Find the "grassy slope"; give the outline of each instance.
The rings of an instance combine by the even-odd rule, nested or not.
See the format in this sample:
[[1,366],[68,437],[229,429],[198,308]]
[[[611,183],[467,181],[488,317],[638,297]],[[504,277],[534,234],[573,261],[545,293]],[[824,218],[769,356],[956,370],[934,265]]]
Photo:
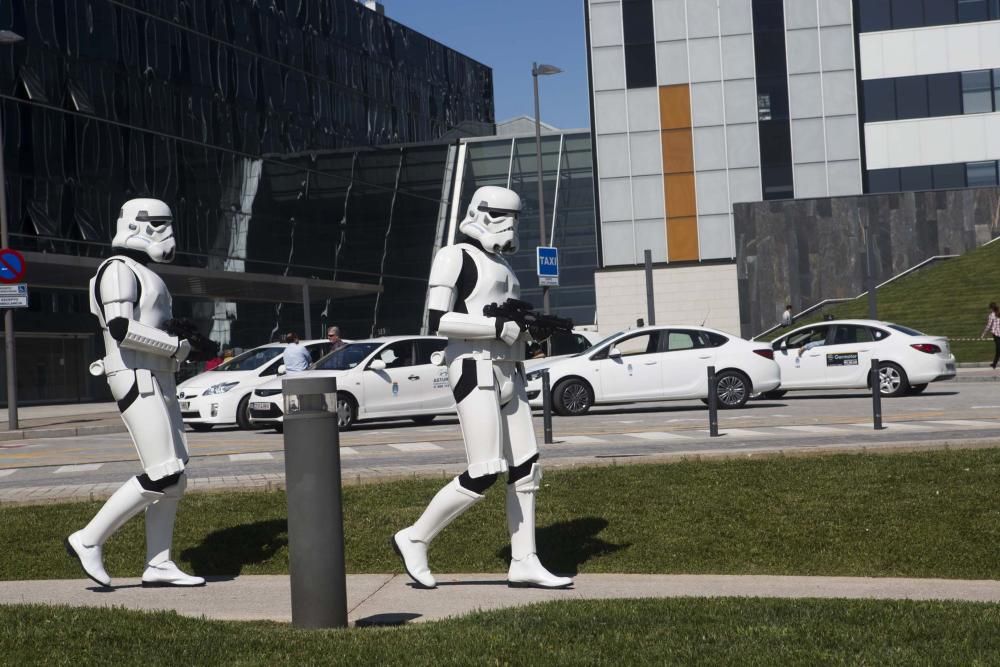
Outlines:
[[762,600],[733,598],[559,602],[475,615],[402,628],[359,628],[335,631],[300,631],[276,624],[211,622],[164,613],[150,614],[120,610],[73,609],[29,606],[0,607],[0,663],[15,665],[144,665],[157,664],[279,665],[330,664],[367,665],[601,664],[610,665],[656,664],[801,665],[832,664],[997,664],[1000,659],[1000,605],[945,602],[816,600]]
[[[877,291],[879,319],[906,325],[930,334],[958,338],[978,337],[982,331],[988,312],[988,304],[992,301],[1000,302],[1000,241],[972,251],[958,258],[947,260],[904,277]],[[852,301],[830,306],[824,310],[795,322],[796,326],[820,320],[824,314],[831,314],[836,318],[868,318],[867,296],[863,296]],[[991,340],[980,342],[953,342],[951,346],[959,362],[992,361],[993,344]],[[769,340],[782,334],[781,329],[765,338]]]
[[[558,572],[731,573],[897,576],[1000,579],[1000,497],[996,492],[1000,471],[1000,448],[900,455],[718,461],[553,471],[546,475],[538,506],[540,558]],[[285,497],[282,493],[191,494],[184,499],[178,519],[175,553],[182,565],[204,575],[287,573]],[[402,572],[387,543],[391,533],[415,519],[442,483],[434,479],[345,488],[347,564],[349,572]],[[0,579],[79,578],[82,574],[61,548],[61,538],[88,521],[99,505],[95,502],[53,506],[0,508],[0,533],[7,548],[0,550]],[[483,501],[441,534],[431,548],[431,564],[439,572],[505,572],[509,555],[503,510],[503,482],[498,482]],[[139,576],[143,557],[142,519],[135,519],[106,544],[106,563],[113,576]]]

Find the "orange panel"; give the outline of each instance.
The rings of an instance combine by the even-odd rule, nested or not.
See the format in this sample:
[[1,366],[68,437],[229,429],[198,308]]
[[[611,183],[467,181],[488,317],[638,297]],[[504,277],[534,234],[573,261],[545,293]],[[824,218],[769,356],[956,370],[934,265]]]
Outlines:
[[662,132],[663,169],[666,174],[693,172],[693,148],[692,131],[689,129],[666,130]]
[[693,216],[697,215],[695,189],[695,181],[693,173],[686,173],[682,174],[672,174],[664,176],[666,207],[666,213],[668,217],[673,218]]
[[667,219],[668,253],[668,261],[676,261],[699,260],[697,217],[683,217]]
[[690,113],[690,93],[688,84],[664,86],[659,88],[660,107],[661,129],[665,130],[672,129],[688,128],[692,127]]

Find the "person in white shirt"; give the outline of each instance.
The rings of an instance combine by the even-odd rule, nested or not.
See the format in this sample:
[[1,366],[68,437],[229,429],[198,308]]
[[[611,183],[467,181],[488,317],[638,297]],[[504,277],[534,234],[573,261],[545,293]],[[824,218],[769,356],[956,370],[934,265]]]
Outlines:
[[297,372],[307,370],[312,362],[311,356],[308,350],[304,346],[299,343],[299,337],[293,332],[286,334],[285,341],[288,344],[283,353],[283,359],[286,373]]
[[782,326],[786,327],[791,325],[793,320],[792,313],[792,305],[787,305],[785,310],[782,315],[781,324]]

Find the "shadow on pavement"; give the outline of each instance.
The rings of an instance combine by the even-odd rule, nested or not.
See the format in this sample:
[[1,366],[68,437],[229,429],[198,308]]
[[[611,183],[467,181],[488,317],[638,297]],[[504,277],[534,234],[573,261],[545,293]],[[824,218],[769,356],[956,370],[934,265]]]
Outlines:
[[194,574],[202,576],[209,575],[224,575],[232,577],[240,574],[244,566],[264,562],[270,559],[281,549],[287,547],[287,521],[283,519],[272,519],[223,529],[210,533],[198,546],[186,549],[180,553],[180,557],[190,563]]

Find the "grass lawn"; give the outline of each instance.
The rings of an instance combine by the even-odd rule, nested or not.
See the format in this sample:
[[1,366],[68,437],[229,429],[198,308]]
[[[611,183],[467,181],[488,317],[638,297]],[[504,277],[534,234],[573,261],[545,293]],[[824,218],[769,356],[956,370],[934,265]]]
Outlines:
[[[538,512],[540,558],[557,572],[774,574],[931,577],[1000,579],[1000,448],[891,455],[844,455],[827,457],[713,461],[552,471],[545,474]],[[175,556],[182,566],[203,575],[271,574],[288,572],[284,493],[261,493],[191,494],[183,499],[178,519]],[[344,503],[347,568],[352,573],[402,572],[387,543],[392,532],[416,519],[443,481],[416,480],[345,488]],[[49,506],[0,508],[0,533],[6,548],[0,550],[0,579],[82,578],[78,566],[65,555],[60,541],[94,515],[98,502]],[[506,572],[509,549],[505,526],[502,481],[482,501],[441,534],[431,548],[431,565],[437,572]],[[142,519],[137,517],[107,543],[105,561],[111,576],[139,576],[144,556]]]
[[299,631],[278,624],[218,622],[179,617],[175,614],[30,606],[0,607],[0,661],[4,664],[74,665],[298,665],[309,664],[398,665],[731,664],[804,665],[827,664],[1000,664],[1000,605],[943,602],[745,599],[741,598],[553,602],[520,609],[482,613],[434,623],[396,628],[361,628],[333,631]]
[[[993,301],[1000,302],[1000,241],[987,246],[983,246],[961,256],[915,272],[882,288],[877,291],[878,313],[879,319],[909,326],[929,334],[957,338],[976,338],[982,332],[988,313],[988,304]],[[837,319],[868,318],[867,295],[848,302],[832,305],[794,323],[798,326],[821,320],[824,314],[831,314]],[[993,343],[991,337],[988,341],[953,342],[949,345],[959,362],[973,362],[992,361]],[[786,331],[779,329],[763,339],[772,340]]]

